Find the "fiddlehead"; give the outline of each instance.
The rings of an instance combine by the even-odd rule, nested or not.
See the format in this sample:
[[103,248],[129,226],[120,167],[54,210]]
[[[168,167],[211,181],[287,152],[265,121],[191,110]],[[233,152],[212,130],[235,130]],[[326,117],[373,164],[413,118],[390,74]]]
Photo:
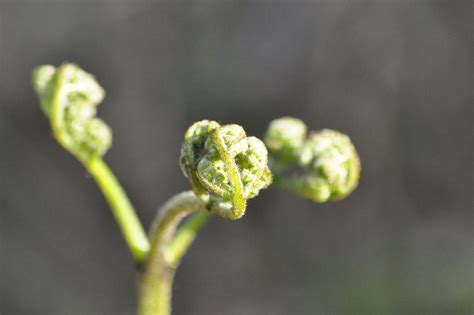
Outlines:
[[305,141],[307,133],[307,127],[300,119],[289,117],[282,117],[271,122],[267,130],[264,140],[267,147],[270,151],[278,156],[280,161],[284,162],[286,164],[291,164],[298,161],[300,153]]
[[[277,183],[303,197],[318,202],[323,202],[341,199],[350,194],[357,186],[360,174],[360,163],[358,155],[348,136],[337,131],[327,129],[310,133],[308,137],[302,141],[306,128],[302,127],[303,123],[295,118],[284,117],[273,121],[270,125],[265,138],[268,148],[274,156],[273,164],[276,168],[275,173]],[[285,169],[278,166],[282,164],[281,160],[286,165]],[[288,168],[295,171],[288,174]]]
[[44,65],[36,68],[33,73],[33,86],[39,97],[42,110],[49,120],[54,136],[61,145],[81,162],[93,177],[107,200],[119,225],[136,262],[141,263],[147,256],[149,249],[149,243],[147,237],[130,201],[112,172],[101,158],[111,146],[112,138],[111,129],[101,120],[95,117],[98,105],[102,102],[105,95],[104,91],[91,74],[87,73],[74,64],[64,64],[57,68],[50,65]]
[[[158,314],[169,314],[172,284],[175,270],[184,254],[194,240],[197,232],[210,215],[206,208],[213,213],[229,219],[240,219],[245,213],[247,200],[258,195],[260,189],[266,188],[272,182],[272,176],[267,164],[269,155],[263,142],[254,137],[247,137],[243,128],[237,125],[220,125],[214,121],[203,120],[195,123],[186,131],[181,153],[180,165],[186,177],[190,179],[194,191],[182,193],[169,200],[159,212],[150,232],[151,247],[148,259],[140,279],[139,315]],[[184,218],[192,213],[196,214],[176,231],[178,225]]]
[[101,119],[95,117],[97,108],[105,96],[105,92],[92,75],[84,71],[74,64],[63,64],[58,68],[48,65],[41,66],[35,69],[33,75],[33,81],[34,87],[39,97],[42,109],[49,120],[55,137],[62,146],[83,162],[94,156],[102,156],[110,148],[112,140],[112,131]]
[[229,219],[239,219],[245,214],[247,200],[258,195],[260,190],[269,186],[272,181],[272,175],[268,167],[268,154],[265,146],[262,141],[255,137],[247,137],[243,128],[238,125],[220,125],[214,121],[203,120],[195,123],[186,131],[180,162],[184,174],[190,179],[194,192],[206,204],[210,211]]

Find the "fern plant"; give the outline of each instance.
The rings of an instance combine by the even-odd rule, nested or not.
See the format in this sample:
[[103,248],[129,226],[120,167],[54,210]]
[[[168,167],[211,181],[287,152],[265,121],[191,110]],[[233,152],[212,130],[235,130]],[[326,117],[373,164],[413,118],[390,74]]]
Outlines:
[[137,266],[138,280],[138,315],[171,315],[171,301],[173,278],[182,258],[194,240],[198,232],[210,216],[215,215],[231,220],[237,220],[245,214],[248,200],[258,196],[260,190],[273,184],[315,202],[326,202],[344,198],[356,188],[360,173],[360,163],[356,150],[347,136],[334,130],[325,130],[308,133],[306,125],[300,119],[285,117],[275,120],[270,123],[263,142],[256,137],[248,136],[241,126],[233,124],[222,125],[215,121],[203,120],[192,124],[185,133],[180,160],[181,169],[190,182],[192,190],[180,193],[171,198],[159,209],[147,235],[129,199],[117,179],[102,158],[112,145],[112,129],[96,116],[98,106],[106,95],[94,77],[74,64],[64,64],[58,67],[47,65],[36,68],[33,73],[33,85],[44,113],[48,119],[57,142],[80,161],[92,176],[101,190],[114,215]]

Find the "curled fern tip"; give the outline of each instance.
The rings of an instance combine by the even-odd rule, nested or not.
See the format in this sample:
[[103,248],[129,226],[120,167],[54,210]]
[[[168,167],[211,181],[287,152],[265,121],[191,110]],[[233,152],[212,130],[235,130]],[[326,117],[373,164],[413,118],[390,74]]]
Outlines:
[[61,145],[81,160],[84,161],[94,155],[103,156],[110,147],[112,142],[112,133],[110,127],[100,119],[96,117],[97,108],[105,96],[105,92],[92,75],[84,71],[74,64],[64,64],[57,68],[50,65],[44,65],[36,68],[33,72],[33,86],[39,98],[42,110],[50,121],[53,132],[56,138]]
[[214,121],[203,120],[193,124],[186,132],[180,162],[181,167],[184,173],[190,180],[194,191],[208,206],[211,211],[228,219],[239,219],[245,214],[247,200],[257,196],[260,190],[269,186],[272,181],[272,176],[268,166],[268,152],[262,141],[255,137],[248,137],[242,127],[234,124],[222,126]]

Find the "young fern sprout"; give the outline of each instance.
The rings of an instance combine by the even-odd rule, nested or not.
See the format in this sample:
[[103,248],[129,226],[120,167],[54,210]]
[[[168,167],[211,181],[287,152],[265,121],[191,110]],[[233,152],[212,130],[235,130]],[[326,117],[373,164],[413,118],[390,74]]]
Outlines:
[[298,195],[316,202],[332,201],[342,199],[350,194],[357,186],[360,174],[360,163],[358,155],[348,136],[338,131],[326,129],[312,132],[306,137],[306,126],[301,120],[290,117],[282,117],[271,122],[265,136],[265,143],[274,157],[272,165],[276,183],[280,186],[294,192]]
[[50,65],[38,67],[33,74],[34,87],[39,96],[42,110],[49,119],[55,136],[60,144],[79,159],[84,162],[95,156],[103,156],[110,147],[112,142],[112,131],[101,119],[95,117],[98,105],[103,101],[105,93],[101,86],[97,83],[94,77],[73,64],[65,64],[57,69]]
[[[143,274],[140,278],[139,315],[156,315],[169,314],[173,278],[175,270],[187,249],[193,241],[198,231],[211,213],[232,220],[241,218],[245,213],[247,200],[256,196],[260,190],[269,186],[272,180],[271,173],[267,165],[268,155],[266,148],[262,141],[254,137],[247,137],[243,128],[237,125],[221,125],[214,121],[203,120],[193,124],[186,132],[180,160],[180,165],[186,177],[190,179],[193,192],[186,192],[176,196],[163,206],[152,226],[151,233],[151,250]],[[181,220],[197,211],[176,233],[177,227]]]
[[[61,146],[77,158],[94,178],[109,204],[138,267],[138,315],[171,315],[171,301],[172,285],[176,269],[200,229],[212,214],[231,220],[239,219],[245,214],[248,200],[257,196],[260,190],[268,187],[274,179],[277,184],[313,201],[322,202],[340,199],[351,193],[357,185],[360,171],[360,163],[356,152],[348,137],[336,131],[324,130],[307,135],[307,126],[297,118],[282,117],[271,123],[265,137],[265,144],[256,137],[248,137],[241,126],[233,124],[221,125],[215,121],[203,120],[192,124],[186,131],[180,157],[180,165],[184,175],[190,180],[192,191],[181,192],[170,199],[159,209],[147,236],[130,201],[114,175],[102,159],[112,143],[112,133],[110,128],[96,116],[97,108],[106,95],[93,76],[73,64],[64,64],[57,68],[47,65],[36,68],[33,73],[33,84],[40,101],[42,110],[49,120],[54,136]],[[269,161],[267,147],[273,155]],[[192,216],[183,224],[179,225],[187,216]]]
[[278,161],[284,165],[288,166],[299,161],[300,152],[305,142],[307,131],[307,127],[300,119],[289,117],[283,117],[273,120],[269,125],[264,140],[267,147],[271,152],[278,156]]
[[269,186],[272,181],[272,175],[268,167],[268,152],[262,141],[255,137],[247,137],[243,128],[236,124],[220,126],[216,121],[203,120],[195,123],[187,130],[180,160],[180,164],[184,174],[189,178],[195,194],[205,203],[210,211],[223,217],[234,220],[242,217],[245,213],[247,200],[258,195],[260,190]]
[[101,119],[95,117],[98,105],[102,102],[105,92],[92,75],[84,71],[74,64],[64,64],[57,68],[50,65],[44,65],[36,68],[33,72],[33,86],[39,98],[42,110],[49,120],[53,134],[59,144],[77,158],[85,167],[94,178],[102,191],[110,206],[136,262],[141,264],[150,249],[148,239],[128,198],[113,174],[101,158],[110,147],[112,142],[112,131]]

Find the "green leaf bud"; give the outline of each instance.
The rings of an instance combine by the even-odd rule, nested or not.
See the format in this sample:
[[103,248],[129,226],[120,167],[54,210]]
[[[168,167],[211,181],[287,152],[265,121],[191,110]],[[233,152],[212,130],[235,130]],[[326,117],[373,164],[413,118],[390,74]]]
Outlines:
[[103,100],[105,93],[94,77],[73,64],[63,64],[58,68],[48,65],[40,66],[33,71],[33,85],[39,97],[43,111],[49,119],[54,133],[61,145],[83,161],[94,155],[104,155],[111,145],[112,141],[112,131],[102,120],[95,118],[97,107]]
[[299,119],[291,117],[283,117],[274,120],[270,123],[265,136],[265,143],[269,151],[278,156],[282,160],[288,163],[298,162],[299,153],[302,148],[306,138],[307,128],[305,124]]
[[180,160],[180,164],[184,173],[190,180],[195,192],[208,206],[210,210],[226,218],[237,219],[245,214],[247,200],[258,195],[260,190],[269,186],[272,181],[272,176],[268,166],[268,153],[262,141],[254,137],[247,137],[243,127],[234,124],[221,126],[215,121],[204,120],[195,123],[186,132]]
[[358,155],[348,136],[336,131],[327,129],[306,135],[307,127],[301,120],[289,117],[282,117],[271,122],[266,133],[265,142],[272,154],[270,166],[275,177],[275,181],[278,186],[290,190],[303,197],[316,202],[323,202],[341,199],[350,194],[357,186],[360,174],[360,163]]
[[299,194],[314,201],[319,202],[342,199],[352,192],[357,186],[360,174],[360,163],[358,155],[348,136],[337,131],[326,129],[311,134],[306,141],[302,150],[300,158],[300,163],[305,167],[306,171],[299,184],[297,190]]

